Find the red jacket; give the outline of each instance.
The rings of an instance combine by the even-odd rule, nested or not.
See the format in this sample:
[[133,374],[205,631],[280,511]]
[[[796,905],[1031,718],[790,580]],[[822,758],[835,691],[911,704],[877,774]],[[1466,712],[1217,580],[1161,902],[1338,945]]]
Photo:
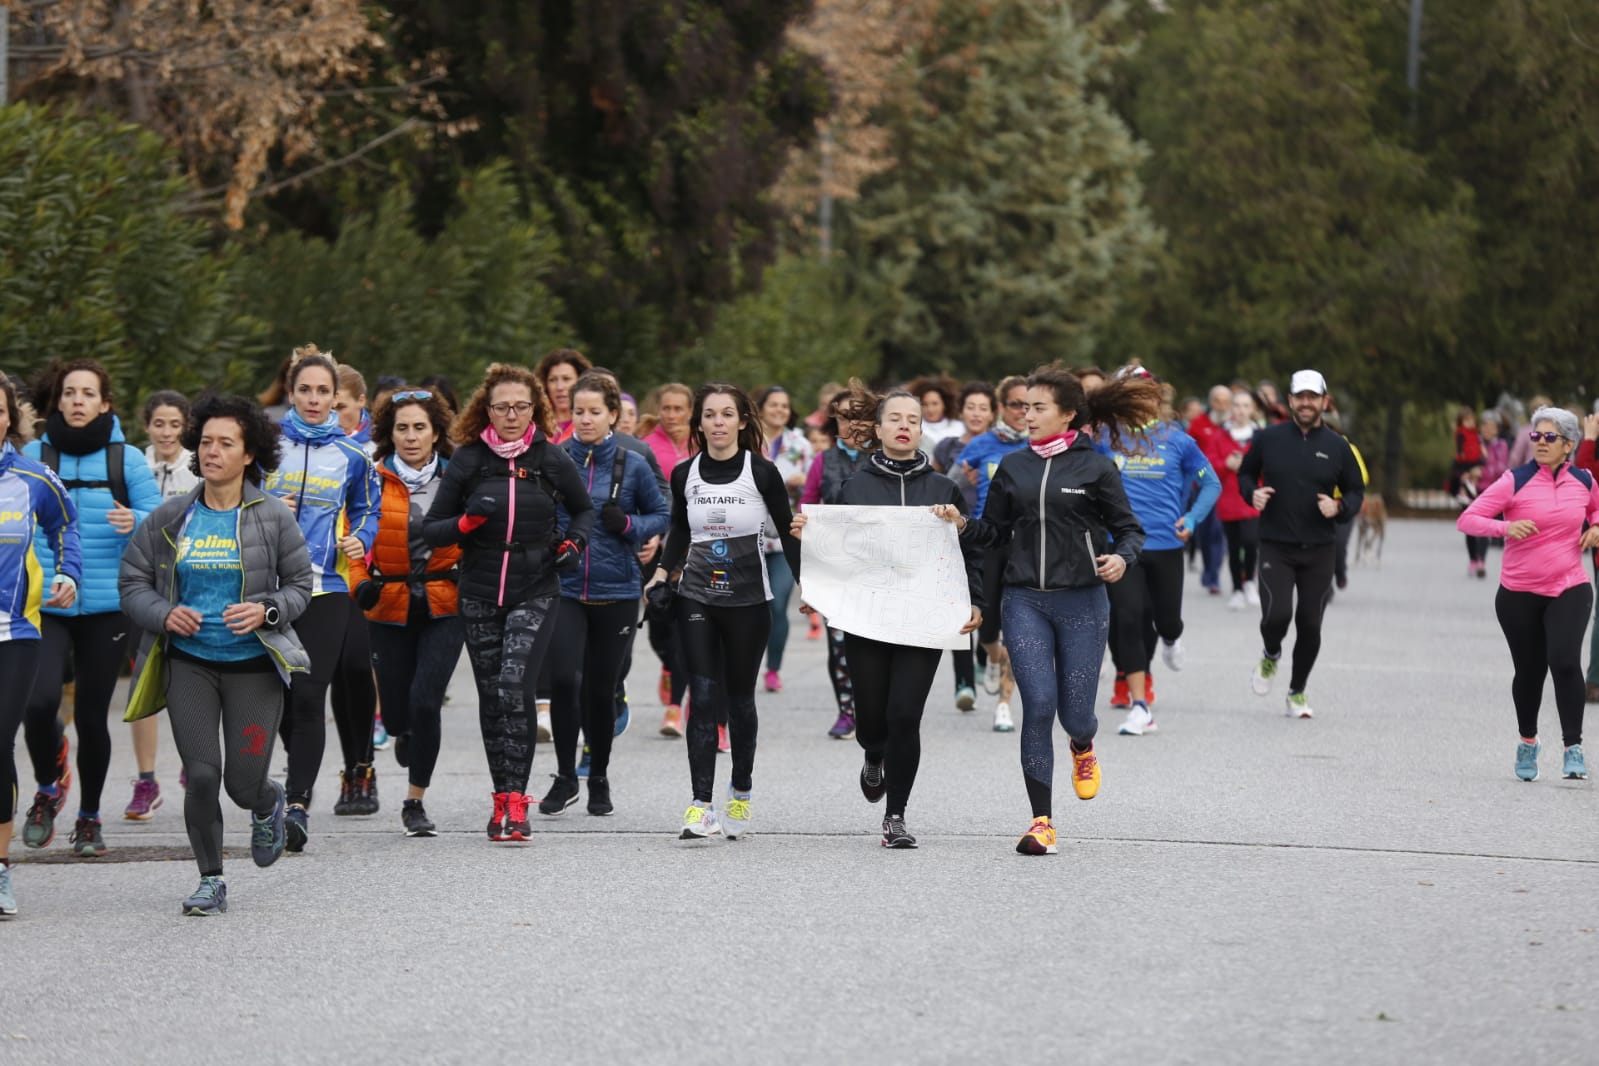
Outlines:
[[[382,486],[378,529],[371,553],[364,559],[350,562],[349,583],[352,597],[361,583],[372,577],[372,569],[389,578],[401,578],[412,573],[409,529],[411,509],[409,489],[387,465],[379,463]],[[369,621],[404,626],[409,618],[409,585],[402,579],[383,583],[378,605],[365,613]],[[433,619],[457,614],[457,586],[453,572],[449,578],[430,579],[425,585],[430,615]],[[433,548],[426,567],[428,575],[456,570],[462,549],[457,545]]]
[[1214,428],[1207,440],[1203,442],[1206,454],[1216,472],[1222,490],[1216,506],[1216,511],[1220,520],[1224,522],[1248,520],[1258,518],[1260,513],[1240,494],[1237,470],[1229,468],[1225,460],[1232,455],[1244,455],[1248,450],[1248,445],[1236,442],[1227,428]]

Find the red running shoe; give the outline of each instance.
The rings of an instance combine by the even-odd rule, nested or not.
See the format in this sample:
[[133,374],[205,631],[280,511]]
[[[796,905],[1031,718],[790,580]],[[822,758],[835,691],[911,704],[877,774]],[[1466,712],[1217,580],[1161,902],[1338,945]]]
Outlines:
[[1131,705],[1130,693],[1125,673],[1116,672],[1110,706],[1114,709],[1128,709]]
[[718,752],[725,754],[731,752],[730,743],[727,725],[718,725]]
[[519,791],[506,794],[506,811],[503,841],[519,842],[531,839],[531,827],[526,816],[529,804],[529,797]]
[[510,794],[505,792],[495,792],[493,796],[493,812],[487,828],[488,838],[492,841],[498,842],[506,840],[505,825],[508,806],[508,798]]

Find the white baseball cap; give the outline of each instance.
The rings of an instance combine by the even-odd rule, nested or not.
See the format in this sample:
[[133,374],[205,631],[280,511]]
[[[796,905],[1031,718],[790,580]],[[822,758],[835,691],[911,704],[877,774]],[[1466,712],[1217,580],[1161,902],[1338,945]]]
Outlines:
[[1321,395],[1327,394],[1327,386],[1323,375],[1317,371],[1308,369],[1295,372],[1292,376],[1288,394],[1293,395],[1305,392],[1311,392]]

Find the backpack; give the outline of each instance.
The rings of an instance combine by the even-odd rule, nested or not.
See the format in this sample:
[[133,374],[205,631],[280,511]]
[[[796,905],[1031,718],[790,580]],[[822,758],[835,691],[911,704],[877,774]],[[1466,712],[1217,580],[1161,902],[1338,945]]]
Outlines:
[[[106,464],[107,476],[105,480],[61,479],[63,486],[69,490],[83,488],[109,488],[115,502],[124,507],[131,507],[131,500],[126,483],[124,467],[124,453],[127,446],[122,442],[109,442],[106,447]],[[41,441],[41,461],[60,477],[60,457],[58,449],[48,441]]]

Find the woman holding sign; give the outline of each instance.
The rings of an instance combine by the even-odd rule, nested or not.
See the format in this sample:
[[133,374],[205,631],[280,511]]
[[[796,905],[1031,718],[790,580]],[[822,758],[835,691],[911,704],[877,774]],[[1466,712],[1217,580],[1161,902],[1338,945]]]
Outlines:
[[[887,796],[881,843],[885,848],[917,848],[917,840],[906,828],[905,811],[920,762],[920,720],[944,650],[886,642],[845,630],[846,655],[852,667],[856,714],[856,738],[866,754],[859,778],[863,795],[873,804]],[[843,486],[840,503],[850,506],[896,506],[927,507],[964,529],[966,508],[963,494],[954,481],[937,473],[920,447],[922,440],[922,404],[912,392],[896,390],[877,404],[875,423],[881,449],[870,454],[860,473]],[[971,605],[970,620],[958,631],[964,636],[976,630],[982,622],[982,558],[974,537],[961,538]],[[794,520],[798,535],[807,520],[803,514]]]
[[[1071,739],[1074,790],[1081,800],[1093,799],[1099,789],[1101,773],[1092,744],[1098,727],[1093,705],[1109,627],[1109,605],[1105,585],[1119,581],[1143,547],[1145,533],[1129,506],[1116,463],[1094,450],[1089,425],[1105,425],[1112,449],[1120,446],[1120,426],[1144,425],[1159,415],[1160,387],[1149,377],[1115,377],[1088,395],[1075,375],[1055,365],[1036,370],[1027,380],[1025,413],[1030,445],[1003,458],[992,481],[978,538],[995,546],[1009,545],[1002,595],[1003,636],[1025,707],[1020,755],[1034,820],[1016,850],[1031,855],[1056,854],[1056,832],[1052,825],[1053,721],[1057,716]],[[1103,553],[1108,536],[1114,540],[1114,553]]]

